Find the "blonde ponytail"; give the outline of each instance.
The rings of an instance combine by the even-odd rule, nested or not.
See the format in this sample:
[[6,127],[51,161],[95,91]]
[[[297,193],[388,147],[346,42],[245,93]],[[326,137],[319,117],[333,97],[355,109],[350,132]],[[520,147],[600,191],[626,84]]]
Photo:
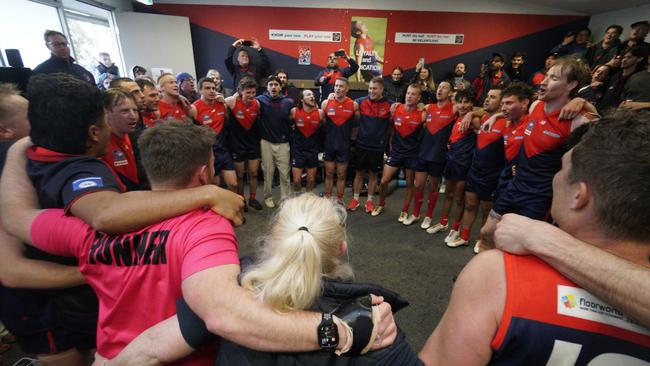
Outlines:
[[305,194],[284,201],[271,223],[271,233],[264,240],[258,263],[246,271],[242,279],[242,286],[252,291],[264,302],[281,312],[309,308],[320,295],[322,276],[336,276],[340,268],[340,243],[346,241],[345,226],[345,210],[327,199],[318,197],[312,194]]

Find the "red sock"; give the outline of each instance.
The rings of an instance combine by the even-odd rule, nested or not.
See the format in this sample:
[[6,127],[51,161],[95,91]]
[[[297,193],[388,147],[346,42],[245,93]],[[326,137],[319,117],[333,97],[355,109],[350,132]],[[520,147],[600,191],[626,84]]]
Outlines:
[[452,230],[457,231],[458,231],[460,227],[461,221],[455,221],[452,226]]
[[380,197],[379,203],[379,207],[380,206],[384,207],[385,205],[385,199],[384,197]]
[[469,239],[470,233],[470,229],[468,228],[463,228],[461,231],[460,238],[466,241],[470,240]]
[[419,217],[421,208],[423,202],[424,194],[423,192],[415,192],[414,195],[414,208],[413,215],[417,217]]
[[405,200],[402,210],[402,212],[408,212],[410,205],[410,200],[407,201]]
[[443,225],[443,226],[448,224],[448,213],[447,215],[443,215],[441,218],[440,224]]
[[429,194],[428,200],[428,204],[426,216],[428,217],[432,217],[434,209],[436,205],[438,197],[438,192],[433,192]]
[[326,198],[331,198],[332,196],[332,192],[326,192],[325,195]]
[[345,195],[341,192],[337,192],[337,199],[339,200],[343,200],[343,195]]
[[250,192],[249,195],[249,200],[251,201],[256,199],[256,192]]

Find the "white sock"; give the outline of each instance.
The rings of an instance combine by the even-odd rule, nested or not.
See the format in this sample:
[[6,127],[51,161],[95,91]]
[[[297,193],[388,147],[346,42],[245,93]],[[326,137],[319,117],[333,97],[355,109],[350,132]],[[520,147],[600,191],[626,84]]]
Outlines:
[[353,199],[357,200],[358,201],[360,197],[360,194],[358,193],[354,193],[353,195]]
[[367,196],[367,201],[373,201],[373,195],[369,194]]

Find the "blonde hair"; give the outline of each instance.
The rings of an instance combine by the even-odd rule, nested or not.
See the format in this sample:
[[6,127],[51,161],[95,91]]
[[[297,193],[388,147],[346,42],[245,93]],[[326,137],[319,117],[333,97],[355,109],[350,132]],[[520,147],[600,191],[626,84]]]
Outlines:
[[244,273],[241,283],[243,287],[254,292],[259,299],[281,312],[310,308],[321,293],[322,276],[335,277],[353,277],[349,265],[341,263],[340,258],[341,243],[347,240],[345,227],[346,211],[341,205],[336,204],[330,199],[322,198],[310,193],[306,193],[297,197],[285,200],[271,222],[270,234],[262,240],[259,262]]

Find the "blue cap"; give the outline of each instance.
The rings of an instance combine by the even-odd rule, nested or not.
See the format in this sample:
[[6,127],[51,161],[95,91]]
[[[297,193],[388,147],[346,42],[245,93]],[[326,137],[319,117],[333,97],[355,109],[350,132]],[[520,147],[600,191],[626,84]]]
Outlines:
[[176,75],[176,80],[179,85],[184,81],[188,79],[194,79],[194,77],[190,74],[186,72],[183,72]]

